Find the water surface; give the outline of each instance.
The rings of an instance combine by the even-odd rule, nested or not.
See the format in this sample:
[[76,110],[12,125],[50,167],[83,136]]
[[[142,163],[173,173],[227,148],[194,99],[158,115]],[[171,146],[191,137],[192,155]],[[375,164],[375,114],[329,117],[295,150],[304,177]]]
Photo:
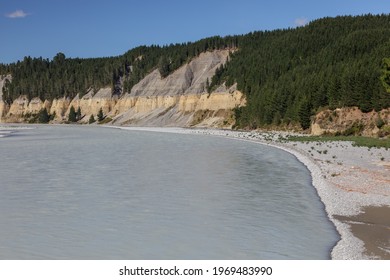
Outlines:
[[20,130],[0,139],[0,259],[326,259],[330,257],[330,250],[338,238],[334,228],[326,217],[322,204],[312,186],[309,172],[295,157],[281,150],[253,143],[201,135],[174,134],[81,126],[37,126],[36,129]]

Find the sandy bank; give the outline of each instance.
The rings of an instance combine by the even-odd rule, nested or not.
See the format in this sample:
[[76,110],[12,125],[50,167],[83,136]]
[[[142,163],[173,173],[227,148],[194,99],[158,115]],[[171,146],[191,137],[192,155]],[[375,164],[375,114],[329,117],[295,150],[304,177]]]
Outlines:
[[312,183],[325,206],[328,217],[334,224],[341,237],[340,241],[336,244],[331,253],[332,259],[390,259],[390,212],[390,151],[383,149],[371,149],[364,147],[355,147],[349,142],[287,142],[282,139],[288,134],[281,132],[276,133],[242,132],[227,130],[202,129],[162,128],[145,128],[119,127],[123,129],[178,133],[204,134],[256,142],[282,149],[294,155],[308,168],[312,175]]
[[371,258],[385,259],[390,260],[390,253],[389,242],[390,236],[389,232],[390,228],[390,207],[386,206],[378,207],[369,207],[364,207],[363,212],[355,216],[340,216],[334,215],[335,218],[349,225],[352,232],[355,236],[364,242],[365,251],[366,255],[373,257]]

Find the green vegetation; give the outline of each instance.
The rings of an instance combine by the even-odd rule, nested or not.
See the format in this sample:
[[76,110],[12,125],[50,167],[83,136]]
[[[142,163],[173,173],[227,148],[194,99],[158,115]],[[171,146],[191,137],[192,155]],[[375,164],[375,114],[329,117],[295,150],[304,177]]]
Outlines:
[[79,106],[78,109],[76,113],[76,121],[78,121],[82,119],[81,109]]
[[53,114],[49,114],[49,113],[46,108],[44,108],[37,113],[28,113],[24,115],[23,116],[25,122],[30,123],[44,123],[42,124],[48,123],[55,118],[55,111]]
[[103,111],[101,107],[97,115],[98,121],[99,123],[103,121],[104,117]]
[[75,109],[73,105],[70,108],[68,119],[69,122],[77,122],[82,119],[83,116],[82,116],[80,107],[78,107],[77,112]]
[[337,136],[357,136],[361,134],[364,129],[364,125],[361,123],[357,121],[353,123],[352,126],[348,128],[342,132],[338,132],[334,135]]
[[74,107],[72,105],[70,108],[68,119],[69,122],[76,122],[77,120],[76,112]]
[[277,30],[270,32],[253,32],[240,39],[239,50],[232,55],[230,62],[217,72],[212,81],[211,87],[226,81],[227,85],[237,82],[239,90],[243,91],[247,97],[247,107],[237,110],[237,126],[251,128],[273,124],[276,116],[280,116],[280,122],[285,124],[298,123],[305,129],[310,123],[310,117],[323,107],[333,109],[338,107],[357,106],[364,112],[390,107],[390,15],[375,16],[371,15],[357,17],[347,17],[326,18],[314,21],[307,26],[295,29]]
[[376,125],[380,130],[385,124],[384,120],[380,117],[378,117],[378,119],[376,121]]
[[290,136],[289,138],[288,136],[288,141],[311,142],[319,142],[342,141],[349,141],[353,142],[353,145],[358,146],[368,147],[370,148],[375,147],[379,148],[381,147],[386,148],[390,148],[390,139],[381,139],[368,137],[358,136]]
[[48,123],[50,120],[50,115],[48,113],[47,109],[45,108],[41,110],[38,114],[38,122],[41,123]]
[[108,117],[106,117],[101,121],[100,120],[99,124],[106,124],[112,121],[112,118]]
[[[210,92],[223,83],[229,86],[237,82],[237,87],[247,96],[247,106],[235,110],[237,126],[243,128],[254,128],[268,126],[279,126],[300,125],[304,130],[310,126],[311,118],[315,113],[324,108],[334,109],[340,107],[357,106],[364,112],[390,108],[390,15],[367,15],[356,17],[346,16],[316,20],[304,27],[292,29],[253,32],[245,35],[207,38],[193,43],[178,44],[166,46],[143,46],[132,49],[121,56],[91,59],[67,58],[60,52],[52,60],[26,57],[21,61],[7,65],[0,64],[0,75],[12,74],[12,82],[7,82],[3,92],[3,99],[9,104],[21,94],[27,95],[29,99],[38,96],[41,100],[65,97],[83,96],[88,91],[110,86],[113,94],[120,95],[127,92],[146,75],[157,68],[163,78],[202,52],[218,49],[231,49],[232,53],[228,62],[217,69],[213,78],[207,82],[207,91]],[[352,136],[360,129],[357,124],[350,132]],[[378,120],[379,125],[386,125]]]
[[382,70],[382,74],[380,78],[383,85],[388,93],[390,93],[390,58],[384,58],[383,63]]
[[92,114],[89,119],[89,122],[87,123],[91,124],[95,122],[96,121],[93,114]]

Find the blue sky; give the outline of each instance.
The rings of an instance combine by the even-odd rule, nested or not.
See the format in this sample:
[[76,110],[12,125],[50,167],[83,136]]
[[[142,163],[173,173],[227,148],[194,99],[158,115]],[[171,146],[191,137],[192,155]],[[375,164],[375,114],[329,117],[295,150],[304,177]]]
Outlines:
[[140,0],[0,0],[0,63],[8,63],[22,60],[24,56],[51,58],[58,52],[63,52],[68,57],[95,57],[119,55],[130,49],[140,45],[180,43],[217,35],[227,35],[244,34],[252,31],[294,27],[325,16],[373,14],[390,13],[390,0],[384,0],[221,0],[200,0],[194,1],[166,0],[162,1]]

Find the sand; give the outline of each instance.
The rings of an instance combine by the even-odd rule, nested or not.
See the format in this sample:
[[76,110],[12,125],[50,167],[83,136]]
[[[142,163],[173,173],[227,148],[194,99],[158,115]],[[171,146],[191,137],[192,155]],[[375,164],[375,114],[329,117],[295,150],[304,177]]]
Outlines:
[[349,142],[295,142],[285,141],[284,138],[292,133],[280,132],[245,132],[228,130],[206,129],[158,128],[151,128],[119,127],[123,129],[143,130],[179,133],[204,134],[256,142],[264,145],[268,145],[282,149],[292,154],[308,168],[312,176],[312,183],[325,207],[328,217],[334,224],[340,235],[340,239],[331,252],[331,259],[386,259],[390,259],[390,150],[364,147],[355,147]]
[[386,206],[381,207],[364,207],[363,213],[353,216],[342,216],[334,215],[335,218],[349,225],[353,235],[364,242],[365,251],[364,253],[371,258],[376,259],[390,260],[390,249],[389,245],[390,241],[390,207]]

